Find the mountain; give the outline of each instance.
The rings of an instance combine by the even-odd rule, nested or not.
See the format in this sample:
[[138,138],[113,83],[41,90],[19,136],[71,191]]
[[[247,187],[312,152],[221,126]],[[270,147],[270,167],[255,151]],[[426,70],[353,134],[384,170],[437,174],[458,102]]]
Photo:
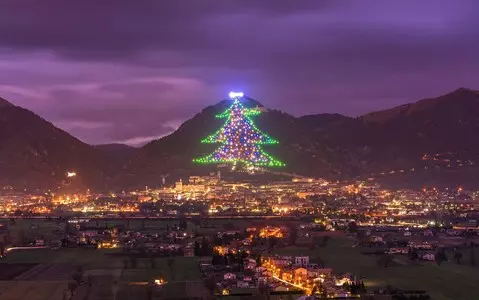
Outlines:
[[456,158],[469,159],[477,159],[479,152],[479,141],[477,137],[479,130],[479,92],[462,88],[437,98],[425,99],[417,102],[386,110],[365,115],[360,118],[370,129],[364,137],[367,144],[371,149],[371,153],[374,157],[374,162],[371,158],[371,164],[376,165],[386,164],[391,167],[396,163],[406,167],[419,160],[425,155],[439,155],[445,153],[452,153]]
[[[479,95],[477,91],[462,88],[443,96],[427,99],[386,110],[374,112],[355,118],[334,114],[307,115],[298,118],[277,110],[267,109],[255,119],[256,126],[278,140],[281,144],[272,146],[264,146],[264,150],[286,162],[287,166],[281,171],[309,176],[319,176],[335,179],[374,177],[382,181],[381,173],[392,174],[387,179],[400,176],[402,181],[407,182],[406,173],[411,172],[421,173],[417,183],[427,181],[427,170],[434,168],[435,179],[447,178],[464,182],[464,177],[457,174],[470,174],[471,170],[463,171],[456,169],[479,161],[479,140],[477,136],[479,132]],[[171,173],[184,175],[193,174],[215,170],[215,166],[198,166],[191,162],[192,158],[213,151],[217,145],[202,145],[199,140],[220,128],[224,121],[215,119],[214,115],[227,108],[230,102],[225,100],[207,108],[180,126],[178,130],[166,137],[151,142],[143,147],[123,165],[121,182],[125,184],[158,183],[161,177]],[[247,107],[264,106],[249,97],[243,104]],[[416,169],[425,170],[423,174]]]
[[123,144],[111,143],[113,144],[105,144],[95,145],[93,146],[94,148],[99,150],[104,153],[105,156],[109,158],[114,165],[116,165],[127,159],[135,153],[138,149],[138,148],[131,146]]
[[3,107],[12,107],[15,106],[6,100],[0,97],[0,108]]
[[330,146],[340,148],[354,158],[359,170],[358,174],[362,178],[373,177],[382,182],[386,182],[391,185],[403,184],[416,187],[425,185],[429,186],[438,184],[451,186],[466,184],[479,187],[479,182],[475,179],[479,173],[479,169],[475,167],[475,163],[479,161],[479,157],[477,133],[479,133],[479,92],[472,90],[461,88],[445,95],[399,106],[394,108],[367,114],[355,119],[346,119],[340,122],[336,122],[324,127],[315,137]]
[[[217,104],[206,108],[191,119],[182,124],[175,132],[170,135],[151,142],[143,147],[129,160],[124,164],[121,184],[155,184],[159,182],[161,177],[169,173],[188,174],[204,173],[216,170],[216,166],[207,166],[194,164],[191,159],[211,152],[219,145],[209,145],[201,144],[200,140],[219,129],[223,125],[224,120],[216,119],[215,115],[223,111],[229,107],[231,100],[223,100]],[[306,128],[310,118],[298,118],[277,110],[266,109],[260,102],[247,97],[243,102],[244,107],[264,107],[262,114],[254,119],[256,126],[279,141],[279,145],[265,145],[263,150],[288,163],[286,167],[276,170],[280,172],[299,172],[300,174],[330,177],[331,176],[338,177],[349,176],[352,169],[350,165],[344,164],[345,156],[337,149],[332,149],[314,138],[314,132]]]
[[[476,165],[479,161],[479,91],[462,88],[442,96],[423,100],[353,118],[337,114],[321,114],[296,117],[280,111],[267,108],[254,99],[246,97],[243,101],[244,107],[259,107],[263,112],[258,116],[252,117],[257,127],[279,141],[279,145],[263,145],[264,150],[286,163],[286,168],[276,169],[278,173],[296,174],[334,179],[363,179],[372,178],[382,183],[420,186],[437,184],[479,186],[479,169]],[[142,186],[155,186],[165,177],[175,179],[181,176],[205,174],[217,170],[217,166],[194,164],[192,159],[212,152],[219,145],[201,144],[201,139],[218,130],[225,121],[214,116],[229,107],[231,100],[224,100],[206,108],[184,123],[172,134],[151,142],[140,148],[117,144],[90,146],[64,132],[30,111],[16,106],[0,98],[0,183],[22,186],[55,186],[69,184],[70,180],[65,180],[65,173],[73,169],[78,175],[75,181],[81,181],[90,188],[100,188],[104,187],[123,188]]]
[[75,171],[78,175],[75,182],[91,187],[97,187],[104,184],[105,173],[106,167],[102,153],[72,136],[28,110],[14,105],[3,99],[0,99],[0,183],[29,188],[38,187],[57,187],[72,182],[66,179],[66,171]]

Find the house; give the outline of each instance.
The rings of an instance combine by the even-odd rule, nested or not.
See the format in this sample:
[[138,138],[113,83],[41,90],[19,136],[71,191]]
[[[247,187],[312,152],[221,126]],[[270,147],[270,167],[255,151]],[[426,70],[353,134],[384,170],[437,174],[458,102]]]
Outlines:
[[454,236],[459,235],[459,231],[457,231],[453,229],[449,229],[446,231],[447,235],[452,236]]
[[294,271],[294,281],[297,282],[306,282],[306,281],[308,277],[308,271],[306,268],[300,267],[301,268],[296,268]]
[[226,230],[228,231],[218,232],[217,235],[218,237],[223,238],[225,236],[233,236],[241,234],[239,230]]
[[256,267],[256,263],[248,263],[245,265],[245,269],[250,270],[254,270]]
[[350,274],[345,274],[342,276],[338,276],[340,277],[336,278],[335,283],[336,286],[343,286],[345,284],[352,284],[353,280],[352,279],[353,276]]
[[191,257],[195,256],[194,253],[194,248],[190,246],[186,246],[184,249],[184,256],[187,257]]
[[409,241],[408,244],[409,247],[417,249],[433,249],[433,245],[427,242],[419,242]]
[[283,280],[288,281],[292,281],[294,277],[294,275],[292,271],[290,270],[285,270],[282,274],[282,276],[281,276]]
[[409,250],[409,248],[407,247],[391,247],[388,252],[391,254],[408,254]]
[[267,284],[269,280],[269,277],[265,276],[261,276],[259,277],[258,278],[258,284]]
[[332,274],[332,269],[328,268],[323,268],[311,267],[313,268],[308,267],[307,272],[308,270],[308,275],[307,273],[308,278],[317,278],[321,276],[328,276]]
[[435,259],[435,255],[432,253],[426,253],[422,255],[422,259],[428,261],[434,261]]
[[42,239],[36,239],[34,244],[36,245],[34,246],[41,247],[45,246],[45,241]]
[[242,281],[241,280],[237,282],[237,287],[240,288],[249,288],[250,284],[248,282]]
[[210,256],[206,256],[204,257],[200,257],[199,260],[199,264],[202,265],[211,265],[212,263],[212,257]]
[[423,234],[425,235],[423,236],[434,236],[434,232],[432,230],[428,229],[426,230],[425,230]]
[[309,263],[309,256],[298,256],[296,257],[295,258],[295,265],[298,266],[307,266]]
[[290,262],[292,262],[292,256],[278,256],[279,259],[288,260]]
[[291,259],[276,258],[272,258],[274,259],[272,260],[274,265],[281,267],[283,267],[291,265]]
[[223,275],[224,279],[225,280],[236,280],[236,275],[233,273],[229,272]]

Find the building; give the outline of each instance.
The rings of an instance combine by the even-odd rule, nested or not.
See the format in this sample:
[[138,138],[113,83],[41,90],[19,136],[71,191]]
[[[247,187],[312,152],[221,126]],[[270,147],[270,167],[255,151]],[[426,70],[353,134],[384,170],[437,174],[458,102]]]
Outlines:
[[297,266],[308,266],[309,264],[309,256],[296,256],[294,265]]
[[305,268],[299,267],[301,268],[296,268],[294,271],[294,281],[298,283],[302,282],[306,282],[306,281],[308,278],[308,270]]
[[228,273],[224,274],[224,280],[236,280],[236,275],[233,273]]

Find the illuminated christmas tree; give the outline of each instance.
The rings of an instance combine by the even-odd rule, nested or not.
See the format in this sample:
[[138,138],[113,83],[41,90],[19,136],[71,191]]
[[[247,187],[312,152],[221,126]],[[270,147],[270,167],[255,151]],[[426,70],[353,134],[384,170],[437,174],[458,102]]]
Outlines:
[[243,93],[232,93],[228,94],[233,103],[226,111],[216,116],[218,118],[226,118],[225,125],[216,132],[202,140],[202,143],[206,143],[210,144],[219,143],[223,144],[215,151],[204,157],[194,159],[194,162],[207,164],[222,163],[232,163],[235,167],[237,163],[242,163],[248,168],[260,167],[264,166],[269,167],[278,167],[285,166],[285,164],[266,153],[262,150],[261,146],[268,144],[278,144],[278,142],[259,130],[254,124],[251,117],[261,113],[258,108],[244,108],[240,101],[243,97]]

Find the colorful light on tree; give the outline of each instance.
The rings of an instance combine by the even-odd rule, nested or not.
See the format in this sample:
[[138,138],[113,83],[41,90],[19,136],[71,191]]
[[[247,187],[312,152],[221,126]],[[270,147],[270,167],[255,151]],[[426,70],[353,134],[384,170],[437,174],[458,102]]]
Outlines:
[[226,118],[225,125],[216,132],[202,140],[202,143],[214,144],[215,143],[223,144],[211,154],[200,158],[194,159],[194,162],[206,164],[221,163],[230,163],[234,164],[241,163],[248,167],[259,167],[263,166],[272,167],[281,167],[286,165],[262,150],[261,145],[274,144],[279,144],[277,141],[259,130],[254,124],[251,117],[260,114],[260,110],[253,108],[244,108],[240,101],[243,97],[243,93],[230,92],[230,97],[233,101],[232,105],[224,112],[216,116],[218,118]]

